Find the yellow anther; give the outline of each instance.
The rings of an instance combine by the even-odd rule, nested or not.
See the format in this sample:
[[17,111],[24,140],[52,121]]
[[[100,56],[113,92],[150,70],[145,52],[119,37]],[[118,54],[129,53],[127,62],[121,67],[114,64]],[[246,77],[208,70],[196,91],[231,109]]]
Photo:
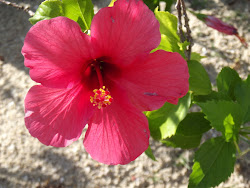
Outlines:
[[104,85],[103,87],[99,89],[95,89],[93,90],[94,94],[94,96],[90,96],[90,102],[93,103],[93,106],[97,106],[99,110],[100,109],[103,107],[105,107],[109,105],[110,105],[113,99],[111,96],[109,91],[108,90],[107,88],[106,90]]

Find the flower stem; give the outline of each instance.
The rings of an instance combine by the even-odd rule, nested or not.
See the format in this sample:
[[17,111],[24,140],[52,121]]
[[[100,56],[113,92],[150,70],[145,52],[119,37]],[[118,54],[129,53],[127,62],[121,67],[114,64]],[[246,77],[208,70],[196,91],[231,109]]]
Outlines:
[[250,148],[249,148],[245,150],[240,153],[237,158],[240,158],[249,152],[250,152]]
[[237,142],[234,140],[234,143],[238,153],[239,153],[240,156],[241,154],[241,152]]

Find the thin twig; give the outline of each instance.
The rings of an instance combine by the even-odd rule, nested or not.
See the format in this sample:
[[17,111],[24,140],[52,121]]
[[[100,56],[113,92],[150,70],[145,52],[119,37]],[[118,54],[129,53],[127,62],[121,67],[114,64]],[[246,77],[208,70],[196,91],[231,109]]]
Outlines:
[[178,15],[178,33],[180,37],[181,42],[183,43],[185,40],[185,39],[182,28],[182,15],[181,4],[181,0],[177,0],[175,7],[177,9]]
[[185,23],[184,27],[185,25],[186,29],[186,38],[189,43],[188,47],[186,53],[187,51],[187,59],[190,60],[191,54],[192,43],[191,30],[189,26],[189,19],[187,15],[186,8],[184,1],[185,0],[181,0],[182,4],[183,11]]
[[239,147],[237,142],[234,140],[234,143],[236,148],[239,155],[241,155],[241,151]]
[[28,8],[30,7],[26,7],[22,5],[19,5],[15,3],[4,0],[0,0],[1,3],[2,1],[2,3],[7,5],[10,6],[11,6],[24,11],[30,15],[31,17],[34,16],[35,13]]
[[[191,54],[192,42],[191,31],[189,25],[189,20],[186,11],[186,7],[184,1],[185,0],[177,0],[175,7],[177,9],[178,17],[178,33],[180,37],[182,44],[186,39],[189,44],[186,50],[185,51],[185,55],[187,60],[190,60]],[[184,25],[186,29],[186,33],[184,36],[184,33],[182,29],[182,16],[184,16]]]

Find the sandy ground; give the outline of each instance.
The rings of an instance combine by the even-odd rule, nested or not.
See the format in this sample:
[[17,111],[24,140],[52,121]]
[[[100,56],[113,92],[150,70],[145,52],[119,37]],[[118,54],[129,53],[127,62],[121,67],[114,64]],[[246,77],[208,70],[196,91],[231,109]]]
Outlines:
[[[33,187],[37,188],[92,187],[154,187],[159,188],[164,187],[175,188],[187,187],[188,181],[188,177],[191,172],[193,155],[193,151],[186,151],[179,149],[168,148],[152,141],[151,140],[152,148],[158,161],[153,162],[143,154],[134,161],[127,165],[108,166],[94,161],[85,151],[82,143],[83,137],[66,148],[56,148],[44,146],[36,139],[30,136],[24,125],[23,100],[28,90],[34,83],[30,78],[28,74],[28,69],[23,66],[23,58],[20,52],[22,47],[25,36],[31,26],[28,20],[28,14],[7,6],[0,3],[0,96],[1,100],[0,107],[0,188],[26,188]],[[250,73],[250,51],[242,46],[236,37],[223,35],[207,27],[191,15],[190,16],[192,33],[194,38],[194,45],[193,50],[207,56],[202,62],[206,68],[213,83],[215,83],[216,76],[223,66],[230,66],[235,68],[240,74],[243,79]],[[234,25],[239,29],[239,33],[244,36],[250,45],[250,18],[249,14],[250,0],[243,0],[235,3],[231,0],[210,0],[202,12],[216,15],[223,18],[228,22]],[[218,187],[250,188],[250,183],[249,179],[250,169],[249,155],[237,160],[234,172],[227,182],[223,183]],[[41,1],[21,0],[30,5],[33,11]],[[107,1],[95,0],[95,4],[99,7],[107,5]],[[243,149],[248,146],[240,144]]]

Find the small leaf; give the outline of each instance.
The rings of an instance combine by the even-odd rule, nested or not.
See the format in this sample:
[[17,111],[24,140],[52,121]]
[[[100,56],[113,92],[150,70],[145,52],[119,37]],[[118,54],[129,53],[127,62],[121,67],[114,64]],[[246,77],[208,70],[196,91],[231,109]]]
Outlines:
[[205,56],[201,56],[199,53],[193,52],[191,54],[191,58],[189,59],[194,60],[195,60],[199,62],[201,62],[199,61],[203,58],[205,58]]
[[[234,128],[235,124],[234,119],[230,113],[228,116],[226,116],[223,122],[223,124],[225,129],[225,133],[227,141],[234,136],[234,134],[237,136],[236,133],[237,135],[238,131],[237,128]],[[235,134],[234,131],[234,129],[236,129]]]
[[35,24],[39,21],[43,20],[47,20],[52,18],[60,16],[64,16],[64,15],[62,7],[62,2],[59,0],[48,0],[41,3],[36,11],[34,16],[29,19],[30,23],[34,25]]
[[190,176],[189,183],[189,188],[206,188],[213,187],[218,185],[222,182],[228,179],[234,169],[235,159],[235,152],[236,152],[234,144],[231,142],[225,142],[222,137],[216,137],[218,138],[213,138],[205,142],[195,154],[195,158],[192,172]]
[[236,71],[228,67],[224,67],[219,74],[216,80],[218,89],[219,92],[223,92],[227,94],[231,97],[231,99],[235,100],[234,91],[234,89],[237,83],[241,82],[241,79]]
[[204,118],[204,114],[200,112],[192,112],[194,113],[189,113],[179,124],[175,135],[162,141],[164,143],[169,146],[175,147],[179,147],[183,149],[189,149],[194,148],[199,146],[201,140],[202,134],[211,129],[210,122]]
[[151,149],[150,144],[148,148],[145,152],[145,154],[154,161],[157,161]]
[[212,90],[211,87],[211,83],[208,75],[206,71],[202,65],[197,61],[193,60],[189,60],[188,62],[189,74],[190,75],[189,82],[190,85],[189,86],[190,90],[194,92],[194,94],[199,95],[205,95],[209,94]]
[[239,104],[236,103],[231,101],[209,101],[205,103],[198,103],[198,104],[202,109],[202,110],[206,116],[207,119],[211,122],[211,126],[212,126],[217,130],[221,132],[225,138],[226,141],[235,140],[237,140],[238,134],[239,129],[242,122],[242,110]]
[[184,119],[188,111],[191,101],[191,96],[189,92],[187,95],[180,99],[178,105],[174,105],[169,103],[165,103],[162,108],[159,109],[154,111],[147,112],[146,116],[147,116],[149,122],[149,126],[151,135],[154,139],[159,140],[164,139],[171,136],[175,134],[177,128],[179,123]]
[[62,5],[64,11],[64,15],[69,18],[75,21],[79,24],[82,29],[82,30],[86,30],[90,29],[91,22],[94,14],[93,5],[91,1],[92,0],[62,0],[63,4]]
[[250,121],[250,74],[247,79],[247,80],[241,82],[237,84],[234,91],[236,99],[240,105],[241,105],[244,112],[244,116],[243,121],[245,123],[249,121]]
[[186,41],[182,42],[184,43],[179,43],[181,42],[178,43],[179,49],[183,52],[186,50],[188,45],[190,45],[190,42]]

